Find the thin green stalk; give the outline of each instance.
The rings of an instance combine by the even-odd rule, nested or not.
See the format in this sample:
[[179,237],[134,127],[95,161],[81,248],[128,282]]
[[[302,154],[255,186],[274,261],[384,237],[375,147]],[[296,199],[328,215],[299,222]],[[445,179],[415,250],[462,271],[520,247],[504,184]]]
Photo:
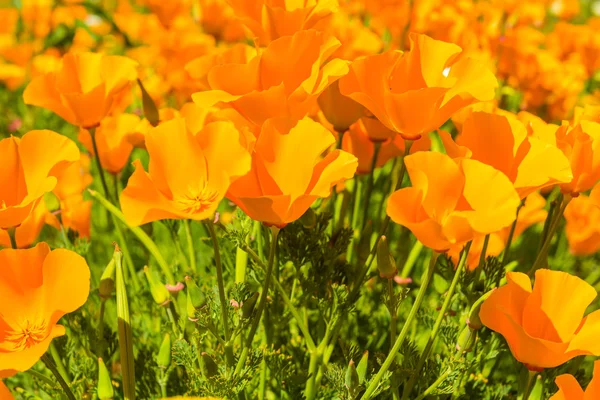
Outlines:
[[566,195],[563,199],[557,212],[554,213],[553,219],[550,224],[542,245],[538,253],[534,263],[531,268],[528,274],[531,275],[538,269],[540,268],[543,261],[547,259],[548,252],[553,238],[556,231],[558,227],[565,210],[569,203],[572,197],[570,195]]
[[161,368],[161,376],[158,382],[161,390],[161,397],[166,399],[167,397],[167,386],[168,380],[164,369]]
[[188,250],[189,260],[190,258],[191,269],[199,273],[201,272],[197,270],[196,255],[194,245],[190,223],[190,220],[187,219],[183,221],[185,231]]
[[481,274],[482,271],[486,260],[487,254],[487,249],[489,244],[490,234],[487,234],[484,239],[484,241],[478,265],[475,272],[475,277],[473,281],[473,285],[477,285],[479,283]]
[[434,252],[431,257],[429,265],[426,272],[424,274],[417,296],[413,305],[398,337],[380,369],[367,388],[361,399],[366,400],[370,399],[372,396],[379,383],[394,361],[414,320],[419,309],[424,299],[426,291],[429,285],[435,269],[439,253]]
[[69,400],[77,400],[70,388],[68,383],[65,380],[62,375],[58,370],[56,366],[48,355],[49,354],[43,354],[41,359],[49,370],[51,371],[58,381],[66,395]]
[[[231,338],[231,334],[229,326],[228,313],[228,307],[229,305],[226,298],[225,289],[219,244],[214,228],[213,223],[207,220],[204,225],[206,225],[212,241],[214,251],[214,255],[217,273],[217,282],[218,286],[220,303],[222,324],[223,324],[225,335],[225,340],[227,344]],[[228,365],[232,365],[233,361],[232,357],[227,357]]]
[[88,131],[91,137],[94,154],[94,156],[100,177],[105,196],[111,203],[115,204],[112,198],[111,193],[108,188],[107,182],[101,160],[100,159],[100,155],[98,149],[96,137],[96,127],[88,128]]
[[[98,321],[97,330],[97,334],[99,342],[103,342],[102,341],[104,337],[104,322],[105,306],[106,300],[102,299],[101,298],[101,303]],[[98,355],[101,356],[101,354]]]
[[129,225],[121,211],[96,191],[87,189],[91,196],[98,200],[100,204],[126,226],[132,233],[146,248],[155,258],[165,276],[166,276],[169,283],[174,284],[175,282],[175,278],[169,266],[160,252],[155,242],[139,227],[134,227]]
[[266,360],[263,352],[263,357],[261,361],[260,370],[260,376],[258,394],[258,399],[262,400],[263,399],[265,398],[266,391],[267,371],[267,367]]
[[45,375],[33,369],[30,369],[26,371],[27,374],[32,376],[33,377],[42,381],[46,384],[53,388],[57,387],[56,386],[56,382],[49,378]]
[[9,236],[12,249],[17,249],[16,234],[16,228],[14,227],[7,229],[7,232]]
[[528,379],[524,389],[521,398],[520,396],[520,400],[528,400],[533,389],[534,385],[535,378],[538,372],[529,370],[528,373]]
[[[510,252],[515,231],[519,213],[524,203],[525,202],[521,202],[517,209],[515,219],[510,229],[509,234],[506,245],[504,250],[502,259],[501,264],[501,268],[505,267],[508,261]],[[503,274],[498,274],[497,280],[495,285],[499,287]]]
[[[387,285],[389,300],[389,310],[391,319],[390,324],[390,349],[392,348],[395,342],[397,326],[397,309],[394,290],[394,283],[392,279],[387,279]],[[399,399],[399,395],[397,379],[394,373],[391,378],[393,399],[395,400]]]
[[55,364],[58,370],[61,374],[66,382],[70,385],[71,383],[70,375],[69,374],[63,363],[59,353],[54,343],[52,342],[51,341],[50,348],[50,352],[54,361]]
[[260,320],[266,304],[266,300],[271,279],[277,247],[279,228],[272,226],[271,231],[272,235],[268,262],[262,292],[257,309],[256,314],[253,319],[251,327],[247,337],[246,344],[239,359],[235,369],[234,375],[238,376],[244,366],[255,335],[259,325]]
[[123,271],[122,262],[122,254],[118,246],[115,246],[114,258],[116,267],[115,273],[116,277],[116,294],[118,327],[118,335],[123,385],[123,395],[125,400],[135,400],[135,377],[133,347],[133,340],[129,309],[129,305]]
[[[282,299],[297,323],[299,328],[303,334],[306,341],[309,351],[313,351],[316,347],[309,330],[305,323],[303,318],[288,296],[283,287],[278,280],[273,277],[273,282]],[[244,247],[244,249],[247,253],[262,269],[266,271],[267,267],[264,263],[252,249],[248,247]]]
[[424,399],[436,389],[440,384],[444,382],[451,373],[453,369],[447,369],[443,374],[439,376],[437,380],[428,387],[425,391],[415,398],[415,400],[422,400]]
[[[309,367],[308,374],[308,378],[307,383],[305,389],[305,398],[308,400],[312,400],[315,398],[317,391],[316,376],[318,372],[318,368],[323,355],[322,348],[321,344],[319,347],[310,353]],[[324,342],[321,342],[322,345]]]
[[401,277],[405,278],[409,277],[416,262],[423,248],[423,244],[417,240],[413,246],[404,265],[400,275]]
[[373,189],[374,183],[374,174],[376,167],[378,157],[381,147],[381,142],[377,142],[373,145],[375,146],[369,174],[365,196],[365,204],[363,208],[363,215],[361,223],[363,230],[368,219],[369,213],[369,206],[371,195]]
[[465,268],[467,257],[472,243],[470,240],[466,245],[463,251],[450,286],[446,294],[446,296],[433,327],[426,345],[420,357],[413,375],[412,375],[404,389],[402,398],[403,400],[407,399],[414,385],[427,358],[428,358],[441,325],[453,297],[456,287]]

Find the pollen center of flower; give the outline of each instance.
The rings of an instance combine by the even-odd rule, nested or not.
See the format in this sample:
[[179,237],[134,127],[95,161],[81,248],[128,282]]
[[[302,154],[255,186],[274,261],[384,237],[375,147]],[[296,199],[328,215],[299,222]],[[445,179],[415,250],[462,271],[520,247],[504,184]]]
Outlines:
[[47,338],[48,334],[48,327],[46,321],[31,322],[26,320],[18,326],[16,330],[7,332],[4,339],[9,345],[9,351],[21,351],[31,347],[41,342]]
[[188,192],[183,195],[176,198],[176,201],[183,212],[191,214],[200,213],[210,208],[218,199],[218,193],[206,186],[200,189],[188,188]]

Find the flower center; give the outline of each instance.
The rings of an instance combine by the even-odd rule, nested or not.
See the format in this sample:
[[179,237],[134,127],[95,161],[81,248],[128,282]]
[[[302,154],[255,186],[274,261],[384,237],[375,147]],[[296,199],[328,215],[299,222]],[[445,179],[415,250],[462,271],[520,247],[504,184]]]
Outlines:
[[200,189],[189,188],[187,193],[177,198],[176,201],[179,205],[179,207],[183,212],[191,214],[200,213],[210,208],[218,199],[218,193],[205,186]]
[[5,342],[8,342],[9,351],[21,351],[31,347],[41,342],[47,338],[48,334],[48,327],[46,321],[30,322],[29,320],[25,320],[16,330],[7,332],[4,338]]

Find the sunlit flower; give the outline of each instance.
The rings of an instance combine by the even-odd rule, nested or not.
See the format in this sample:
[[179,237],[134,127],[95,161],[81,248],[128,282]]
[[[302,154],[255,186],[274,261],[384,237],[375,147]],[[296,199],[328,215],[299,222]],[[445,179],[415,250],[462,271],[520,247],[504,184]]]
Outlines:
[[597,295],[596,290],[582,279],[564,272],[541,269],[535,272],[535,284],[532,289],[531,279],[526,274],[515,272],[507,272],[508,283],[494,291],[482,305],[479,316],[486,327],[499,333],[505,338],[514,357],[531,370],[539,370],[558,366],[579,355],[600,355],[600,343],[597,339],[597,333],[600,328],[600,311],[595,311],[584,317],[585,310]]

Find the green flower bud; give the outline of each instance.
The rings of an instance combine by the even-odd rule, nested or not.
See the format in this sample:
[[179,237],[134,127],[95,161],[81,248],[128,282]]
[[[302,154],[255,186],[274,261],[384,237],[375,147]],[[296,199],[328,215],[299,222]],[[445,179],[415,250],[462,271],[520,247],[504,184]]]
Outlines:
[[206,378],[210,378],[218,374],[218,366],[212,358],[206,352],[202,352],[201,354],[203,367],[203,373]]
[[98,377],[97,392],[98,398],[101,400],[108,400],[114,398],[114,391],[110,377],[109,372],[102,359],[103,358],[98,358],[98,369],[99,373]]
[[155,302],[159,305],[163,306],[167,304],[170,298],[170,294],[165,285],[158,280],[149,268],[150,267],[144,266],[144,272],[149,283],[152,296]]
[[167,333],[164,338],[162,342],[160,347],[158,356],[157,363],[159,367],[165,369],[169,367],[171,363],[171,341],[170,334]]
[[242,317],[245,318],[250,318],[252,315],[259,297],[259,293],[255,291],[249,298],[245,300],[242,306]]
[[203,307],[206,303],[206,299],[204,295],[200,289],[192,278],[186,275],[185,279],[187,290],[188,297],[193,307],[196,309]]
[[345,383],[348,390],[353,398],[357,390],[359,385],[359,377],[353,360],[350,360],[349,364],[346,371],[345,379]]
[[102,301],[104,301],[110,298],[114,289],[115,285],[114,279],[115,273],[115,264],[114,259],[111,259],[104,271],[101,277],[100,281],[99,290],[99,294]]
[[476,342],[477,338],[477,331],[472,329],[468,326],[463,329],[458,338],[456,345],[456,349],[464,353],[470,352],[473,348]]
[[380,277],[388,279],[392,279],[397,273],[397,269],[396,264],[394,259],[390,253],[388,243],[386,237],[382,236],[377,246],[377,256],[378,268],[380,273]]
[[357,371],[359,379],[359,383],[361,384],[365,383],[368,366],[368,362],[369,352],[365,351],[362,356],[357,366]]
[[316,218],[316,214],[312,208],[308,208],[306,212],[300,217],[300,222],[302,223],[303,227],[307,229],[311,229],[315,227],[317,222]]
[[371,252],[371,238],[373,229],[372,222],[368,221],[365,226],[362,232],[358,245],[357,253],[358,261],[358,265],[362,265],[366,264],[366,262]]

